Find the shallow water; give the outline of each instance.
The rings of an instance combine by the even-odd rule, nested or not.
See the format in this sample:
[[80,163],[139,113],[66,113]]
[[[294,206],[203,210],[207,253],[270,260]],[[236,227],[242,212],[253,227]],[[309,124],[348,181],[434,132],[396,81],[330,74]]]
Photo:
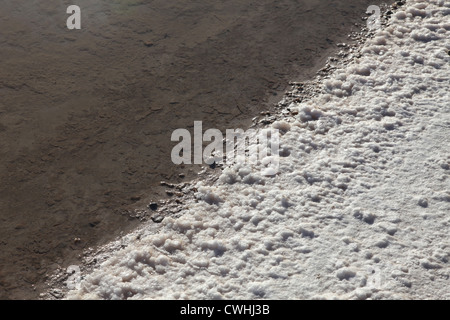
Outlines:
[[56,268],[76,260],[82,249],[108,240],[133,227],[137,222],[121,214],[124,209],[152,198],[161,198],[163,190],[158,187],[161,180],[181,182],[180,173],[185,173],[187,180],[195,174],[195,168],[177,167],[170,162],[171,141],[169,136],[176,128],[192,128],[195,120],[203,121],[205,127],[223,129],[249,125],[251,117],[270,108],[269,102],[276,101],[290,80],[304,80],[313,76],[340,41],[346,40],[346,36],[369,5],[380,1],[232,0],[224,2],[191,0],[119,1],[76,1],[82,10],[82,30],[66,29],[66,3],[62,1],[3,0],[0,18],[0,56],[2,63],[0,74],[0,232],[0,298],[37,298],[46,276]]

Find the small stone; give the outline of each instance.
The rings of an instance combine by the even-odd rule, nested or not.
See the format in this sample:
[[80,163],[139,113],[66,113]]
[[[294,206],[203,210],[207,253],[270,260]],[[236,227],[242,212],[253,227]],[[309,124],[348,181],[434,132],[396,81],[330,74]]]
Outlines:
[[151,218],[154,223],[161,223],[164,219],[164,217],[160,215],[155,215],[157,216],[152,216]]
[[418,205],[424,208],[427,208],[428,206],[428,200],[424,198],[422,198],[418,200]]
[[156,211],[158,208],[158,204],[154,202],[152,204],[151,202],[148,206],[151,210]]
[[374,214],[370,213],[368,214],[364,214],[363,219],[363,221],[369,224],[373,224],[376,218],[376,216]]
[[160,185],[165,186],[170,188],[174,188],[176,186],[173,184],[169,183],[165,181],[161,181],[160,184]]
[[395,123],[391,122],[387,122],[383,124],[383,125],[385,129],[390,131],[395,129]]
[[131,196],[130,199],[132,201],[138,201],[142,198],[139,196]]
[[149,41],[144,41],[144,45],[147,47],[151,47],[155,44],[153,42]]
[[423,259],[419,261],[422,267],[429,270],[432,269],[438,269],[443,267],[437,263],[431,261],[427,259]]
[[54,289],[49,292],[54,298],[58,299],[62,299],[64,295],[63,294],[61,290],[57,289]]
[[354,211],[353,216],[357,219],[361,220],[368,224],[373,224],[377,216],[371,213],[366,213],[360,212],[362,211],[358,209]]
[[408,288],[411,288],[412,286],[412,282],[406,279],[399,279],[398,281],[403,285]]
[[339,280],[348,280],[356,276],[356,272],[352,270],[348,269],[341,269],[343,270],[339,270],[336,275],[337,276]]
[[89,226],[93,228],[97,226],[100,222],[101,221],[94,221],[92,222],[91,223],[90,221]]
[[383,249],[389,246],[389,241],[385,239],[383,240],[381,240],[375,243],[375,246],[379,248]]

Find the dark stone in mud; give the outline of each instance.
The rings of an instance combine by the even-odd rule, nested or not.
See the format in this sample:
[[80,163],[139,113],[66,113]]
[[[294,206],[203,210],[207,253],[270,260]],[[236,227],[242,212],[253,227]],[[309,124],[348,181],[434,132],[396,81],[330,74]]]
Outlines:
[[170,190],[167,190],[165,191],[168,196],[171,197],[174,195],[174,192]]
[[93,228],[97,226],[100,222],[101,221],[94,221],[92,222],[91,223],[90,221],[89,226]]
[[155,211],[158,209],[158,204],[156,203],[152,203],[147,206],[152,210]]

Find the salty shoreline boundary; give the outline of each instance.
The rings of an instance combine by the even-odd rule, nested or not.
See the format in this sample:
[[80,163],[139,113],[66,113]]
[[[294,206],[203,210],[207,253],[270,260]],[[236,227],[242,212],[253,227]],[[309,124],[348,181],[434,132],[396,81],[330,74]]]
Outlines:
[[[181,219],[169,219],[164,224],[164,233],[155,236],[145,229],[127,236],[125,247],[110,257],[83,282],[81,291],[70,293],[69,298],[156,298],[153,294],[167,298],[256,298],[383,298],[445,297],[445,276],[448,271],[448,262],[445,214],[448,203],[445,186],[448,173],[448,160],[445,155],[447,141],[439,139],[439,123],[448,118],[448,85],[448,40],[445,36],[450,26],[445,20],[449,13],[444,1],[408,1],[406,9],[396,12],[393,21],[362,49],[363,58],[323,84],[329,92],[312,102],[301,103],[290,107],[294,121],[276,124],[285,128],[284,142],[289,155],[282,176],[275,182],[262,179],[247,168],[230,168],[225,170],[220,179],[221,183],[211,186],[198,184],[198,199]],[[414,235],[419,226],[426,236],[435,238],[432,245],[423,242]],[[432,187],[422,183],[428,175],[436,178]],[[410,174],[408,167],[426,171],[416,177]],[[286,192],[284,185],[299,184],[298,190]],[[188,278],[199,285],[187,288],[183,278]],[[423,75],[434,74],[430,77],[414,75],[414,68],[420,68]],[[305,258],[297,265],[291,264],[300,253]],[[216,204],[205,203],[205,197],[217,199]],[[407,257],[400,254],[406,246],[409,250]],[[245,278],[245,290],[239,286]],[[423,168],[423,163],[428,161],[430,166]],[[137,240],[141,246],[132,248]],[[316,164],[311,155],[318,156]],[[434,150],[432,159],[426,158]],[[406,193],[399,198],[398,191]]]

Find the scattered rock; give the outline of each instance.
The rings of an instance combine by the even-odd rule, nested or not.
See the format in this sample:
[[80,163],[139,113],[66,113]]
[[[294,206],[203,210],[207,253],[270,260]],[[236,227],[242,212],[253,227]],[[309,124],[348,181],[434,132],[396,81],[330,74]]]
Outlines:
[[360,211],[362,210],[355,210],[353,214],[353,216],[357,219],[361,220],[368,224],[372,225],[375,221],[376,217],[377,216],[371,213],[364,213]]
[[91,223],[90,221],[89,226],[93,228],[97,226],[100,222],[101,221],[94,221],[92,222]]
[[387,247],[388,247],[389,243],[389,241],[387,240],[381,240],[376,243],[375,244],[376,247],[383,249]]
[[339,280],[348,280],[356,276],[356,272],[352,270],[348,269],[341,269],[343,270],[339,270],[336,275],[337,276]]
[[152,216],[151,219],[154,223],[161,223],[164,219],[164,217],[160,215],[155,215],[157,216]]
[[151,210],[156,211],[158,208],[158,204],[154,202],[152,204],[151,202],[148,206]]
[[63,290],[58,289],[54,289],[49,292],[54,298],[58,299],[62,299],[64,295],[62,291]]
[[368,214],[363,216],[363,221],[369,224],[373,224],[376,218],[376,216],[374,214],[370,213]]
[[311,239],[315,237],[314,231],[305,229],[304,228],[300,228],[299,231],[302,237],[305,238],[311,238]]
[[412,282],[409,280],[402,278],[396,280],[398,281],[404,286],[408,288],[411,288],[412,286]]
[[161,186],[165,186],[169,188],[174,188],[175,186],[176,185],[163,181],[161,181],[160,184]]
[[133,201],[137,201],[141,200],[141,197],[139,196],[134,196],[130,197],[130,200]]
[[395,129],[395,127],[396,123],[392,122],[385,122],[383,125],[386,130],[391,131]]
[[422,198],[418,200],[418,205],[424,208],[427,208],[428,206],[428,200],[424,198]]
[[424,259],[420,261],[421,266],[424,268],[428,270],[433,269],[438,269],[443,267],[439,265],[439,264],[431,262],[430,260]]

